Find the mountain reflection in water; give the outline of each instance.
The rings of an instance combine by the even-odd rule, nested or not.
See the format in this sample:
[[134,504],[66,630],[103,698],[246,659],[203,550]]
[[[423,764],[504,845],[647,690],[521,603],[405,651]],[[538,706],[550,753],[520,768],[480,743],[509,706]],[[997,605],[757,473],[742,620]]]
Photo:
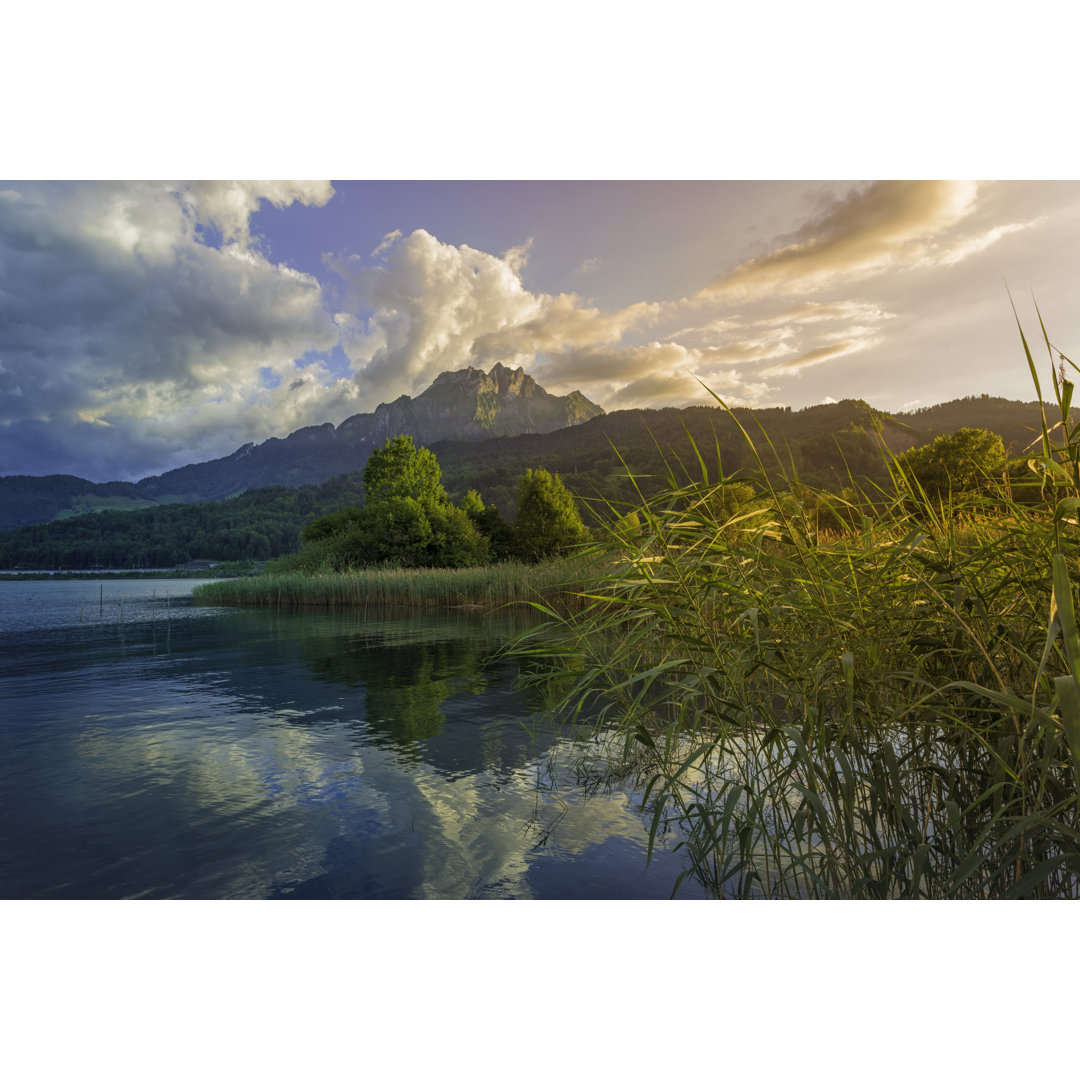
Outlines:
[[667,898],[683,862],[662,850],[645,872],[647,827],[633,783],[585,795],[570,767],[571,748],[537,717],[541,706],[514,686],[518,668],[499,651],[520,625],[495,617],[402,616],[368,612],[322,613],[198,608],[172,593],[168,621],[144,582],[127,582],[123,619],[87,619],[85,602],[66,622],[55,613],[67,599],[61,586],[86,583],[4,583],[0,602],[34,586],[40,594],[21,606],[17,627],[0,620],[0,647],[13,661],[0,669],[0,897],[9,898],[436,898]]

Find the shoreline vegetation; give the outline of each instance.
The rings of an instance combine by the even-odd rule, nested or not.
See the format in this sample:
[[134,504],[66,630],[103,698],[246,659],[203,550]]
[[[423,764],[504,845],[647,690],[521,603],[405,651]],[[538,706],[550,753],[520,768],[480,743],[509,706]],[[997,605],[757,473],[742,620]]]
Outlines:
[[77,580],[89,581],[110,580],[182,580],[220,578],[224,580],[254,573],[251,569],[224,569],[220,568],[198,569],[123,570],[103,569],[97,570],[47,571],[0,571],[0,581]]
[[458,568],[412,568],[374,567],[340,571],[267,573],[254,577],[226,579],[197,586],[192,592],[196,603],[287,608],[312,607],[358,607],[373,606],[417,610],[475,609],[490,612],[510,605],[542,601],[561,610],[576,602],[576,580],[584,581],[592,572],[584,560],[561,559],[535,564],[509,562],[480,567]]
[[[589,585],[590,605],[567,613],[551,610],[548,622],[519,636],[514,652],[533,661],[528,682],[548,691],[551,712],[580,728],[582,768],[602,780],[622,770],[643,778],[652,837],[674,831],[692,874],[714,898],[1080,898],[1080,642],[1074,598],[1080,552],[1080,429],[1069,412],[1077,367],[1052,345],[1044,331],[1059,417],[1045,418],[1027,455],[1009,462],[994,435],[968,429],[892,460],[892,485],[848,489],[840,496],[772,484],[761,458],[777,451],[761,433],[743,432],[760,468],[754,477],[725,478],[703,449],[697,460],[700,480],[670,475],[670,491],[637,505],[637,529],[610,530],[611,568]],[[588,756],[588,736],[608,731],[607,750]],[[1041,399],[1038,374],[1021,327],[1024,352]]]

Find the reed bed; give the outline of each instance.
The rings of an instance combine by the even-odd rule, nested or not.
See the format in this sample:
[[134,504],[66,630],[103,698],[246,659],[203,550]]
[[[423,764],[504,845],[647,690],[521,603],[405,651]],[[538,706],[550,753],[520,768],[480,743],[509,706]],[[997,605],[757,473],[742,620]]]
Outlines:
[[594,752],[580,766],[594,776],[635,770],[645,782],[652,843],[660,832],[675,832],[692,874],[717,898],[1080,898],[1080,646],[1073,587],[1080,547],[1080,433],[1069,426],[1071,392],[1062,361],[1054,379],[1065,448],[1053,449],[1048,426],[1028,468],[1042,499],[1018,503],[1007,481],[985,495],[932,500],[898,470],[892,490],[852,491],[842,500],[803,490],[798,498],[757,475],[761,495],[732,509],[728,479],[696,460],[700,480],[673,466],[667,493],[634,506],[636,526],[627,529],[625,507],[612,508],[607,563],[581,591],[582,608],[545,611],[548,622],[519,636],[513,650],[534,662],[533,682],[550,690],[552,713],[577,727],[587,748],[605,731],[606,761]]
[[587,574],[586,564],[572,560],[528,565],[510,562],[481,568],[433,569],[370,568],[348,571],[266,573],[256,577],[217,581],[197,587],[192,593],[199,603],[263,606],[282,608],[313,607],[386,607],[407,610],[434,610],[454,608],[493,610],[512,604],[541,600],[561,610],[576,602],[574,580]]

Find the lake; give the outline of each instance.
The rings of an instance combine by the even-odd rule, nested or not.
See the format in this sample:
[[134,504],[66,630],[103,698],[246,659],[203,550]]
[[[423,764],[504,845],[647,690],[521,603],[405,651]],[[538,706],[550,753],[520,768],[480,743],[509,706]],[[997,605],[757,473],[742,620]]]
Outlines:
[[[0,899],[186,898],[191,899],[666,899],[685,864],[669,836],[646,871],[648,823],[633,779],[604,787],[581,779],[572,742],[542,720],[541,703],[517,687],[518,665],[499,650],[520,626],[500,617],[459,614],[420,616],[376,611],[292,612],[193,605],[190,595],[195,580],[115,580],[99,581],[0,581]],[[696,883],[686,882],[679,898],[702,898]]]

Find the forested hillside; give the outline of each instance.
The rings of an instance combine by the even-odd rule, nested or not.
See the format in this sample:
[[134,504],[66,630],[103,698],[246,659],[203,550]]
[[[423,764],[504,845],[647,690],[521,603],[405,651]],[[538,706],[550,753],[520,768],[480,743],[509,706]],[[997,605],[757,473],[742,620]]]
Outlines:
[[[724,474],[757,470],[751,452],[734,419],[718,407],[694,407],[681,409],[629,410],[610,413],[577,427],[543,435],[491,440],[483,444],[433,444],[448,492],[457,497],[473,487],[508,516],[512,511],[516,479],[526,467],[541,467],[561,475],[568,488],[581,499],[633,500],[634,485],[626,476],[629,468],[643,492],[652,493],[666,485],[669,468],[683,476],[683,470],[700,477],[695,446],[715,475],[718,451]],[[834,489],[846,485],[849,473],[880,481],[888,475],[881,439],[894,454],[929,440],[926,434],[874,410],[862,401],[846,401],[793,412],[789,409],[735,410],[735,416],[755,442],[766,466],[814,485]]]
[[[985,429],[1001,436],[1007,453],[1013,455],[1020,454],[1041,436],[1041,413],[1039,402],[1020,402],[983,394],[923,408],[903,414],[898,414],[898,418],[934,436],[951,433],[962,427]],[[1056,406],[1047,414],[1052,417],[1057,414]]]
[[[457,504],[471,488],[509,520],[515,515],[517,482],[526,469],[545,469],[560,476],[577,499],[587,523],[594,500],[633,501],[634,487],[626,472],[648,493],[665,487],[668,470],[700,475],[695,445],[715,476],[718,454],[725,474],[756,469],[750,452],[733,419],[720,408],[698,407],[685,409],[633,410],[598,417],[584,424],[543,435],[522,435],[472,443],[438,443],[433,446],[447,492]],[[301,529],[315,518],[363,501],[361,472],[351,472],[315,486],[260,488],[223,501],[162,506],[123,512],[108,510],[0,532],[0,569],[30,569],[171,566],[197,558],[232,560],[273,558],[297,550]],[[842,487],[850,474],[881,480],[888,470],[877,430],[895,453],[928,440],[924,436],[855,400],[793,412],[787,409],[739,410],[736,415],[759,447],[767,465],[779,456],[783,474],[832,489]],[[766,433],[775,448],[775,456],[767,448]]]
[[[590,508],[606,501],[635,502],[634,483],[647,495],[666,487],[669,469],[678,477],[699,476],[698,451],[715,477],[718,462],[726,475],[755,473],[756,463],[735,419],[752,438],[769,472],[833,491],[848,485],[852,477],[884,482],[888,475],[888,453],[897,454],[961,427],[985,428],[1001,435],[1010,453],[1021,450],[1039,428],[1039,405],[983,396],[969,398],[897,417],[877,412],[864,402],[851,400],[803,409],[735,410],[734,418],[719,407],[620,411],[543,435],[521,435],[468,443],[432,443],[447,493],[458,505],[471,488],[509,520],[514,515],[518,479],[526,469],[542,468],[559,475],[576,498],[587,523],[596,521]],[[196,558],[230,560],[271,558],[297,550],[301,528],[317,517],[362,502],[361,474],[358,470],[312,486],[259,488],[220,502],[169,505],[128,511],[104,510],[0,533],[0,569],[170,566]],[[134,484],[91,485],[72,477],[54,477],[57,499],[89,499],[87,488],[96,488],[95,499],[136,506]],[[18,484],[8,486],[17,502]]]
[[220,502],[180,504],[130,511],[106,511],[84,514],[55,522],[25,526],[0,533],[0,568],[10,570],[170,567],[195,559],[238,560],[264,560],[298,549],[300,529],[313,518],[356,504],[362,497],[361,473],[350,473],[317,486],[263,488]]

